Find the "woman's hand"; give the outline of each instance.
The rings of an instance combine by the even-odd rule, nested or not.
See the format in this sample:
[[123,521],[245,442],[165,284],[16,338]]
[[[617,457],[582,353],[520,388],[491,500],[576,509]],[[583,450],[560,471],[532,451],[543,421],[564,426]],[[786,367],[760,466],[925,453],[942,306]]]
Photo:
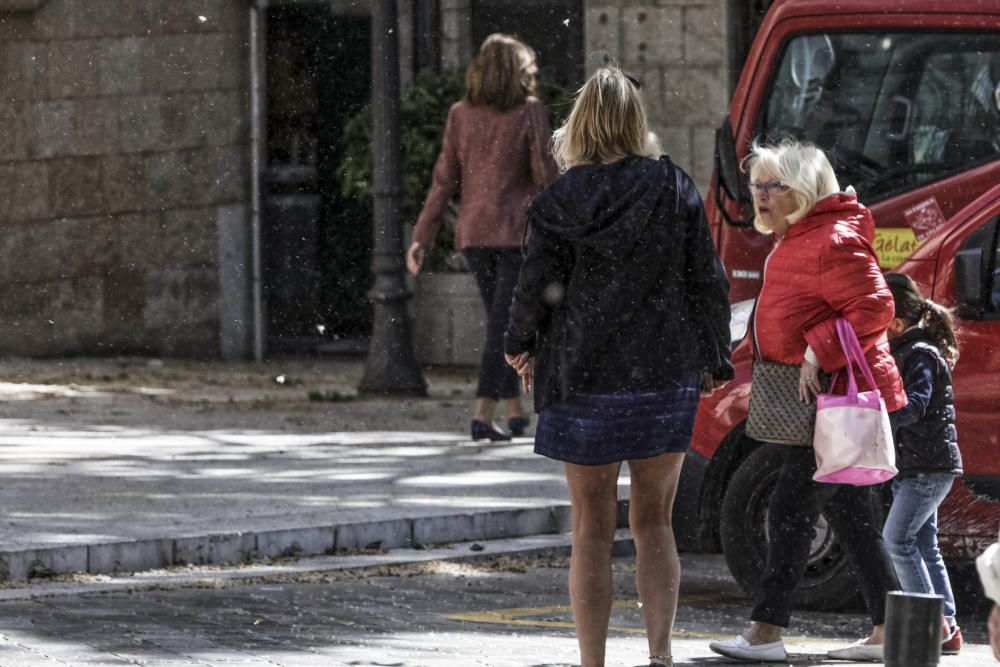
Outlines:
[[710,396],[717,390],[725,386],[729,382],[726,380],[721,380],[715,379],[711,373],[703,373],[701,382],[700,395],[704,397]]
[[416,275],[420,272],[426,253],[426,248],[419,243],[413,242],[406,254],[406,264],[408,269],[411,274]]
[[522,380],[522,386],[525,393],[530,392],[532,388],[535,363],[535,357],[531,356],[529,352],[522,352],[521,354],[514,356],[505,353],[506,362],[515,370]]
[[815,396],[821,392],[819,374],[820,370],[819,366],[805,359],[800,367],[799,388],[799,396],[802,401],[807,404],[813,403]]

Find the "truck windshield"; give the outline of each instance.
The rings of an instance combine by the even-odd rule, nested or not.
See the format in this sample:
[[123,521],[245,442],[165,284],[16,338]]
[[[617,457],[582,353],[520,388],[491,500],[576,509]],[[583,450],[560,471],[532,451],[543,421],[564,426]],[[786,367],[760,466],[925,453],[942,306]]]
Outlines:
[[769,140],[791,137],[814,142],[828,153],[842,187],[854,185],[863,201],[869,204],[1000,157],[1000,34],[904,32],[896,33],[839,33],[798,35],[785,45],[759,130]]

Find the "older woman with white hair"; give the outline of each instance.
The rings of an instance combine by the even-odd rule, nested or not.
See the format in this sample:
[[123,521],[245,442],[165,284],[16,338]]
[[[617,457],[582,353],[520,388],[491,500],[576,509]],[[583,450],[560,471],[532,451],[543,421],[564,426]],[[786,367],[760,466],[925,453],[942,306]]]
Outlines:
[[[834,325],[838,318],[846,318],[854,328],[888,410],[892,412],[906,405],[905,390],[889,349],[887,330],[894,314],[893,300],[873,250],[874,222],[869,210],[859,203],[853,191],[842,192],[824,152],[811,145],[789,141],[772,146],[754,145],[747,161],[758,232],[775,235],[774,247],[767,259],[751,331],[758,359],[799,366],[799,399],[810,404],[820,390],[821,370],[829,373],[847,365]],[[735,638],[711,642],[710,648],[721,655],[750,662],[787,660],[781,632],[789,625],[794,592],[804,573],[816,520],[822,511],[843,545],[855,570],[874,626],[871,636],[851,646],[830,651],[828,657],[855,660],[881,660],[886,593],[899,587],[873,509],[871,488],[813,482],[816,463],[810,441],[781,448],[784,459],[768,508],[768,558],[755,598],[750,628]]]
[[700,394],[709,394],[734,376],[730,361],[728,284],[710,234],[700,196],[688,175],[663,154],[649,131],[637,81],[613,66],[599,69],[580,90],[566,124],[554,134],[554,156],[564,174],[536,198],[527,212],[531,234],[511,309],[506,338],[507,360],[529,385],[535,378],[534,400],[539,416],[535,439],[535,452],[564,462],[573,515],[573,539],[569,578],[570,597],[583,667],[603,667],[613,593],[611,548],[617,523],[618,475],[625,460],[630,472],[629,522],[636,547],[636,583],[646,626],[650,666],[671,666],[671,634],[678,596],[680,566],[671,525],[671,510],[685,453],[689,446]]

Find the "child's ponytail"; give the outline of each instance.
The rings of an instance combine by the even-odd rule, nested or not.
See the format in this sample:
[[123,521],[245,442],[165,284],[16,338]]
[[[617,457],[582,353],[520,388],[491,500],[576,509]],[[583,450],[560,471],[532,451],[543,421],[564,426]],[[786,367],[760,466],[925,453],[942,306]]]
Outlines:
[[935,343],[950,367],[954,367],[957,362],[959,355],[957,339],[955,331],[954,316],[950,310],[929,299],[924,301],[923,327]]
[[954,367],[959,355],[954,317],[951,311],[929,299],[925,299],[914,281],[905,274],[891,273],[886,275],[886,280],[895,301],[895,316],[903,320],[908,326],[921,325],[935,344],[950,367]]

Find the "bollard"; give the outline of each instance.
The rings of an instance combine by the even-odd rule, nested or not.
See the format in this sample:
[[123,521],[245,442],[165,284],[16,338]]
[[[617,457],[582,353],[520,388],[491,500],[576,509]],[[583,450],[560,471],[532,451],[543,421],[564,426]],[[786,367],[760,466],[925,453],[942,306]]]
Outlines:
[[887,594],[885,627],[884,664],[888,667],[936,667],[939,663],[942,639],[942,611],[943,599],[941,595],[912,593],[894,591]]

